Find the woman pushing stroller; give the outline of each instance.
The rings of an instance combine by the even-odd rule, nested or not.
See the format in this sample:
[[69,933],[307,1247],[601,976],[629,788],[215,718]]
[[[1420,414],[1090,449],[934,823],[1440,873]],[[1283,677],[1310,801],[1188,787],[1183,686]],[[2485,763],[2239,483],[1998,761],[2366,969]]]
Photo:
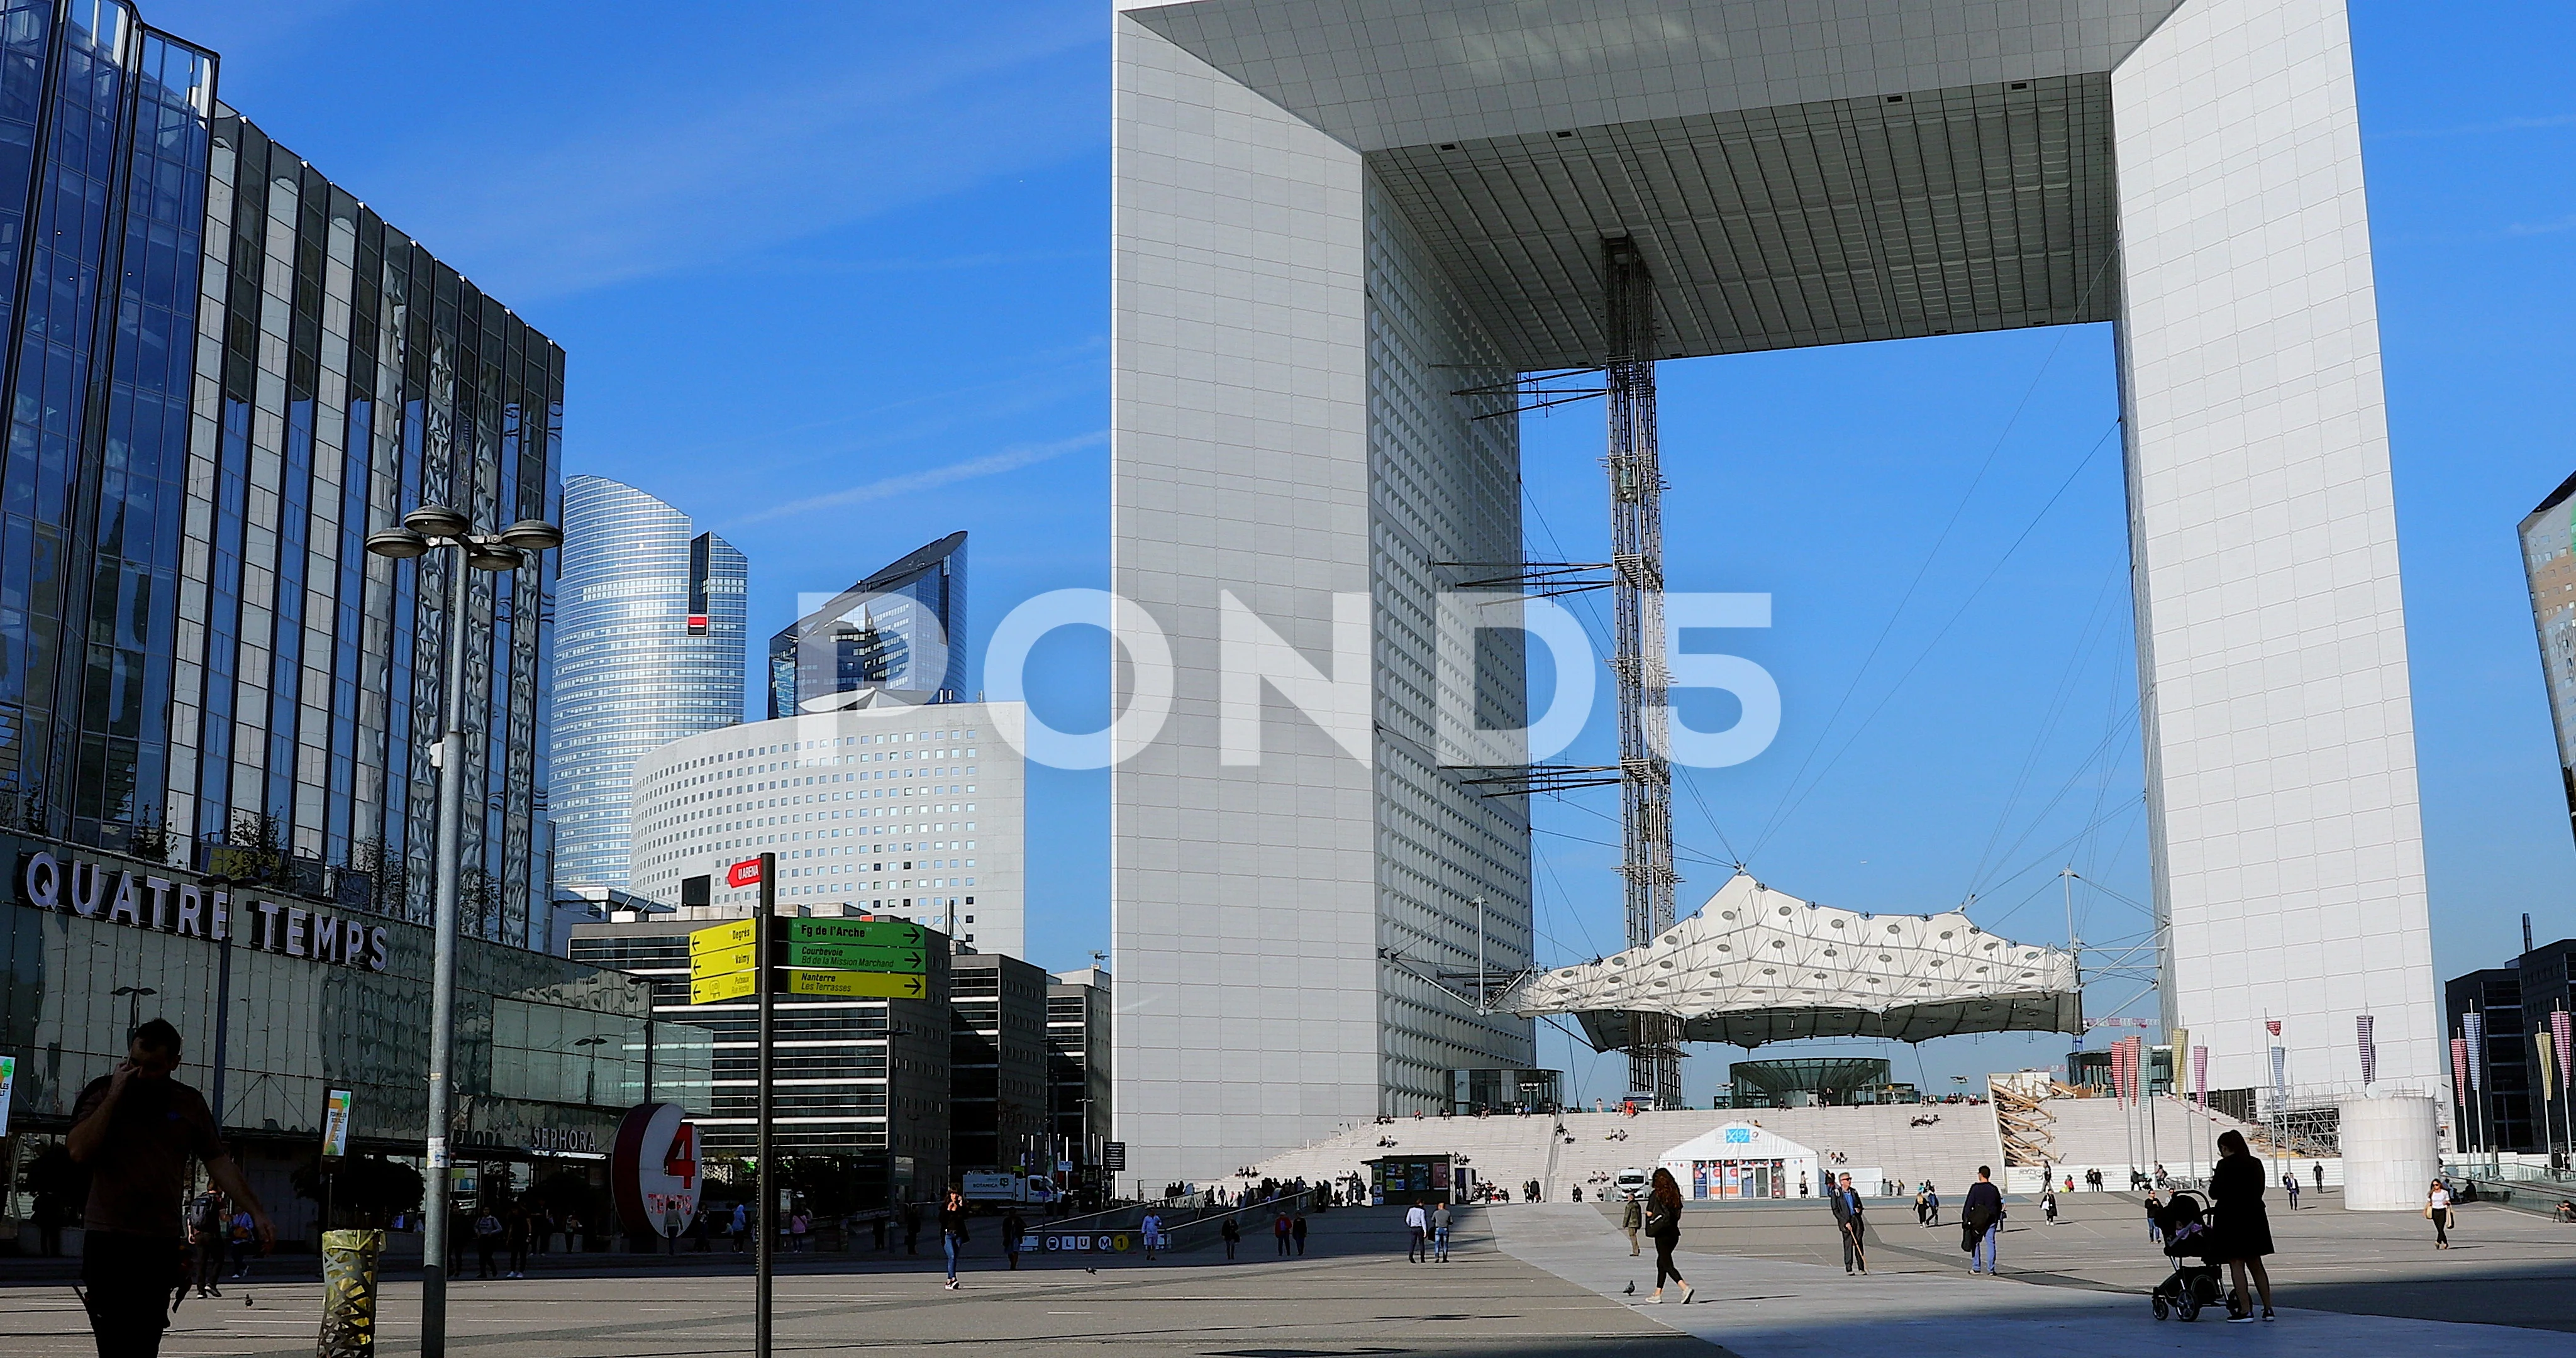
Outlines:
[[[2208,1181],[2218,1239],[2208,1256],[2212,1262],[2228,1265],[2234,1287],[2229,1298],[2229,1322],[2246,1323],[2255,1319],[2254,1304],[2259,1294],[2261,1320],[2274,1321],[2271,1288],[2263,1259],[2275,1251],[2263,1200],[2266,1175],[2261,1161],[2252,1155],[2241,1133],[2231,1128],[2218,1137],[2219,1159]],[[2250,1271],[2256,1293],[2249,1295],[2246,1283]]]

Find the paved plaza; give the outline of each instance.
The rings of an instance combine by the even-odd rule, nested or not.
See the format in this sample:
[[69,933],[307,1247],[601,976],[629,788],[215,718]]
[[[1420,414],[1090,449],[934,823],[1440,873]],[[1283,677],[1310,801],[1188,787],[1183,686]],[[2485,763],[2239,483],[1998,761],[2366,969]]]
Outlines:
[[[1209,1358],[1361,1358],[1365,1355],[1544,1355],[1580,1350],[1620,1358],[1785,1358],[1888,1351],[1916,1358],[2080,1351],[2092,1358],[2213,1351],[2295,1355],[2576,1353],[2576,1227],[2480,1206],[2462,1210],[2457,1249],[2437,1255],[2420,1216],[2343,1213],[2334,1199],[2294,1216],[2275,1205],[2277,1324],[2155,1323],[2142,1294],[2162,1273],[2131,1198],[2107,1193],[2070,1198],[2059,1225],[2041,1224],[2036,1204],[2015,1203],[1999,1281],[1967,1276],[1954,1227],[1921,1229],[1904,1203],[1886,1202],[1873,1217],[1872,1276],[1845,1278],[1825,1211],[1815,1203],[1691,1208],[1680,1259],[1701,1304],[1642,1306],[1652,1272],[1594,1205],[1516,1205],[1462,1213],[1453,1263],[1408,1264],[1398,1212],[1348,1209],[1316,1217],[1308,1256],[1280,1261],[1265,1233],[1246,1240],[1236,1263],[1207,1248],[1148,1263],[1138,1255],[1031,1257],[1018,1273],[1002,1271],[989,1221],[979,1234],[962,1291],[942,1291],[938,1258],[794,1257],[778,1285],[777,1353],[933,1352],[954,1345],[997,1345],[1036,1358],[1102,1351]],[[749,1275],[731,1256],[682,1257],[678,1266],[597,1267],[506,1282],[461,1281],[452,1288],[450,1342],[455,1351],[557,1358],[648,1358],[749,1353]],[[318,1300],[315,1284],[255,1279],[218,1301],[189,1301],[164,1351],[175,1358],[312,1353]],[[0,1358],[86,1353],[78,1305],[62,1281],[29,1279],[7,1287]],[[387,1289],[384,1353],[417,1351],[417,1283],[398,1280]]]

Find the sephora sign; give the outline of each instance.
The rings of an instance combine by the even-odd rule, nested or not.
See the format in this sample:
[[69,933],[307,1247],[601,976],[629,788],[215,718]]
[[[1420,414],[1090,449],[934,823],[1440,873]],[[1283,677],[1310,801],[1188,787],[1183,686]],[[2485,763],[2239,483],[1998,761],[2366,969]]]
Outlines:
[[248,918],[235,914],[236,900],[227,892],[38,851],[23,855],[17,876],[19,899],[35,909],[66,912],[82,918],[213,941],[231,940],[261,951],[381,973],[388,963],[388,930],[362,921],[265,901],[239,902]]

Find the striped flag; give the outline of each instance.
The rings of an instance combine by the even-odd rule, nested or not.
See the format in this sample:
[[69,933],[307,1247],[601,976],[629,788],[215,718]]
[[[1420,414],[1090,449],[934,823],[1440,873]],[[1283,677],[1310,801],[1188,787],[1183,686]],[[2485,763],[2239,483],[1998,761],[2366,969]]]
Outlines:
[[2554,1065],[2552,1036],[2544,1026],[2533,1030],[2532,1040],[2539,1067],[2544,1101],[2553,1101],[2556,1097],[2557,1072]]
[[2450,1042],[2455,1094],[2464,1105],[2470,1101],[2470,1084],[2467,1040],[2463,1037],[2453,1037]]
[[2572,1021],[2569,1012],[2561,1008],[2549,1014],[2549,1022],[2554,1042],[2561,1083],[2576,1087],[2576,1042],[2571,1042],[2571,1037],[2576,1037],[2576,1021]]
[[2196,1046],[2191,1049],[2192,1076],[2197,1101],[2203,1109],[2207,1109],[2207,1079],[2209,1052],[2207,1046]]
[[2276,1045],[2270,1049],[2272,1072],[2272,1083],[2277,1100],[2285,1094],[2286,1084],[2286,1049]]
[[2488,1058],[2483,1048],[2485,1033],[2483,1012],[2471,1011],[2463,1016],[2462,1023],[2467,1053],[2469,1057],[2467,1075],[2472,1092],[2482,1092],[2483,1067]]
[[2376,1061],[2375,1045],[2373,1039],[2374,1016],[2366,1013],[2355,1015],[2357,1043],[2363,1082],[2366,1086],[2375,1081]]

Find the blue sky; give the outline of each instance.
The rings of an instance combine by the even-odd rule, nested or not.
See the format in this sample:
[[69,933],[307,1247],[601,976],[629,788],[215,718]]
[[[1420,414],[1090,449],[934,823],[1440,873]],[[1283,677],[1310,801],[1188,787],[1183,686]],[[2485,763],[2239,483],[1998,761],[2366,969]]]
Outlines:
[[[1033,593],[1106,582],[1107,10],[1100,4],[778,5],[749,18],[650,0],[614,6],[154,1],[148,18],[223,53],[222,95],[556,338],[571,354],[568,469],[624,478],[691,511],[751,556],[755,632],[784,623],[799,591],[824,591],[949,530],[973,533],[973,641]],[[1924,911],[1977,895],[1977,917],[2011,935],[2063,939],[2062,866],[2101,884],[2076,890],[2077,925],[2089,944],[2141,933],[2145,856],[2108,332],[2088,327],[1673,363],[1662,369],[1669,578],[1680,588],[1771,591],[1776,626],[1725,640],[1778,677],[1786,711],[1779,742],[1746,766],[1694,775],[1677,795],[1688,905],[1740,858],[1784,891],[1860,909]],[[2568,885],[2576,857],[2559,789],[2512,527],[2576,462],[2566,416],[2576,340],[2576,10],[2548,4],[2421,6],[2357,0],[2353,10],[2398,494],[2437,963],[2445,976],[2510,954],[2525,910],[2546,938],[2576,933]],[[1031,957],[1072,967],[1109,937],[1102,776],[1033,771]],[[1541,806],[1540,924],[1551,961],[1618,947],[1614,797]],[[1603,548],[1597,407],[1531,418],[1525,440],[1534,554],[1593,560]],[[1099,638],[1058,632],[1032,661],[1032,701],[1060,728],[1106,720]],[[1901,1076],[1930,1080],[2060,1058],[2064,1041],[1986,1039],[1891,1053]],[[1582,1095],[1614,1093],[1623,1073],[1548,1036],[1541,1063],[1569,1067]],[[2139,987],[2106,981],[2090,998],[2109,1013]],[[1720,1076],[1724,1052],[1692,1062],[1694,1091]]]

